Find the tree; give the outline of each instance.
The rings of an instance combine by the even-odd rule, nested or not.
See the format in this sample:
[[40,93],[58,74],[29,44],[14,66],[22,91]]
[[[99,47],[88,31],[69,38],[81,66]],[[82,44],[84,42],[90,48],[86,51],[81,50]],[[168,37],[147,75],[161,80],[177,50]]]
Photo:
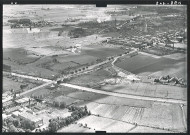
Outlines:
[[21,124],[24,129],[28,129],[33,130],[35,127],[35,125],[31,122],[27,120],[23,120],[21,123]]
[[16,120],[12,117],[8,117],[6,120],[7,124],[9,125],[13,124],[13,121]]
[[26,129],[25,132],[31,132],[31,130],[30,129]]
[[75,118],[74,120],[74,116],[73,118],[71,115],[70,120],[71,123],[74,122]]
[[66,119],[66,125],[69,125],[70,123],[70,118],[68,116]]
[[66,120],[64,119],[62,119],[60,123],[60,125],[63,126],[61,127],[66,126]]
[[65,102],[61,102],[60,104],[60,108],[65,108],[66,107],[66,103]]
[[58,127],[58,123],[55,121],[51,121],[49,124],[49,130],[50,132],[54,132],[57,131]]
[[53,60],[54,63],[58,63],[57,59],[55,57]]
[[13,121],[13,125],[16,127],[19,127],[21,125],[19,120],[18,119],[14,119]]
[[90,112],[89,110],[88,115],[91,115],[91,111]]
[[59,102],[58,101],[54,101],[53,103],[55,107],[59,107]]
[[76,120],[80,119],[79,118],[77,114],[72,117]]
[[17,128],[15,128],[15,127],[12,123],[9,127],[9,131],[12,132],[18,132]]
[[85,107],[85,111],[87,111],[87,106],[85,104],[84,109]]
[[71,72],[71,74],[74,74],[74,72]]

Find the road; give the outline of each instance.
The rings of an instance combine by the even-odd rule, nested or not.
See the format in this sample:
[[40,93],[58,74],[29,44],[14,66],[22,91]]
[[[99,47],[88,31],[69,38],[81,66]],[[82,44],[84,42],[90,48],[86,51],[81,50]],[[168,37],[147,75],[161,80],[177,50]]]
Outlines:
[[[85,87],[75,85],[66,83],[61,83],[60,85],[76,89],[91,92],[113,96],[125,98],[128,98],[140,100],[154,101],[158,102],[173,103],[185,104],[186,106],[187,102],[188,101],[173,99],[167,99],[155,97],[149,97],[137,95],[133,95],[118,93],[106,91],[99,90]],[[44,87],[53,83],[56,83],[56,81],[54,81],[50,80],[37,77],[30,76],[17,74],[15,73],[10,73],[14,76],[16,76],[30,79],[39,80],[46,82],[46,83],[40,86],[34,88],[25,92],[24,92],[19,95],[23,96],[31,92],[33,92],[39,89],[40,88]],[[117,58],[114,60],[115,61]]]
[[154,101],[157,102],[172,103],[183,104],[187,104],[187,101],[174,99],[167,99],[154,97],[150,97],[135,95],[124,94],[120,93],[116,93],[108,91],[104,91],[90,88],[79,86],[71,84],[65,83],[61,83],[60,85],[76,89],[80,90],[89,91],[87,92],[92,92],[96,93],[103,94],[111,96],[121,97],[124,98],[128,98],[140,100]]
[[[142,100],[153,101],[157,102],[174,103],[185,104],[186,106],[187,102],[188,101],[173,99],[167,99],[154,97],[150,97],[135,95],[131,95],[127,94],[117,93],[106,91],[99,90],[85,87],[75,85],[66,83],[61,83],[60,85],[67,87],[73,88],[75,89],[82,90],[86,91],[91,92],[113,96],[125,98],[129,98],[133,99]],[[31,92],[33,92],[39,89],[40,88],[44,87],[53,83],[55,83],[55,81],[53,81],[46,79],[35,77],[24,75],[19,75],[14,73],[14,74],[11,75],[15,75],[21,77],[37,80],[38,79],[39,81],[39,79],[43,81],[46,81],[46,83],[40,86],[39,86],[27,91],[20,94],[22,96],[27,94]]]
[[46,83],[44,83],[44,84],[31,89],[21,93],[20,96],[25,96],[25,95],[35,91],[41,88],[49,85],[55,82],[56,81],[50,81]]
[[18,74],[16,73],[11,73],[12,76],[15,76],[25,78],[36,80],[44,81],[45,82],[49,82],[53,80],[51,80],[38,77],[31,76]]
[[[115,71],[119,71],[122,72],[127,75],[131,75],[132,73],[120,68],[119,67],[115,65],[115,63],[118,59],[119,58],[123,56],[128,55],[135,52],[137,50],[135,50],[131,51],[131,52],[127,54],[123,54],[122,56],[118,56],[114,58],[113,62],[111,63],[113,68],[114,68]],[[133,75],[134,75],[134,74],[133,73]]]

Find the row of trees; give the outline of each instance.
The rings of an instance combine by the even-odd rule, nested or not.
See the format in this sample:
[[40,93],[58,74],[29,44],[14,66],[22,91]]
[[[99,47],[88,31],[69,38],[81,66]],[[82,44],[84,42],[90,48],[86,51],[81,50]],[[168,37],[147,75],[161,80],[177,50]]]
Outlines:
[[70,74],[74,74],[79,72],[82,71],[83,71],[89,68],[88,67],[87,65],[86,67],[84,67],[81,69],[75,70],[70,72]]
[[53,103],[54,107],[61,107],[59,108],[64,109],[66,107],[66,103],[62,101],[63,102],[55,101]]
[[65,118],[58,117],[55,119],[51,119],[49,125],[49,132],[55,132],[59,129],[63,127],[67,126],[77,120],[83,117],[91,114],[91,112],[87,110],[87,109],[86,105],[85,107],[80,107],[72,106],[68,108],[71,112],[72,110],[71,116],[69,116]]

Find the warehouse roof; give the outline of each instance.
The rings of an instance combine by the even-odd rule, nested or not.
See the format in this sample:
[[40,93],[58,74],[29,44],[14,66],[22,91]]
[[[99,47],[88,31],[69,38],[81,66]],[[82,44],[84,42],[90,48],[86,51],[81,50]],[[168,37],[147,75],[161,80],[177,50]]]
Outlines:
[[32,114],[27,112],[24,112],[18,115],[33,122],[36,122],[41,120],[43,119],[39,118],[36,116]]

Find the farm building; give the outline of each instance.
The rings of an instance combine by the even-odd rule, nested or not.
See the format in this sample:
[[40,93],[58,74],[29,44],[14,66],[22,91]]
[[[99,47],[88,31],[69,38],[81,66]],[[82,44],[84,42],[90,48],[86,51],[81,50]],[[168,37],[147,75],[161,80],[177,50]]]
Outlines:
[[6,112],[4,113],[9,114],[22,108],[19,106],[14,106],[16,107],[9,108],[4,111]]
[[31,105],[36,103],[36,101],[34,99],[25,97],[26,98],[23,98],[15,100],[15,103],[20,106],[26,106]]
[[32,122],[32,125],[33,123],[35,127],[38,127],[43,124],[43,119],[39,118],[32,114],[27,112],[25,112],[20,114],[17,116],[21,119],[26,120],[30,120],[28,121]]

